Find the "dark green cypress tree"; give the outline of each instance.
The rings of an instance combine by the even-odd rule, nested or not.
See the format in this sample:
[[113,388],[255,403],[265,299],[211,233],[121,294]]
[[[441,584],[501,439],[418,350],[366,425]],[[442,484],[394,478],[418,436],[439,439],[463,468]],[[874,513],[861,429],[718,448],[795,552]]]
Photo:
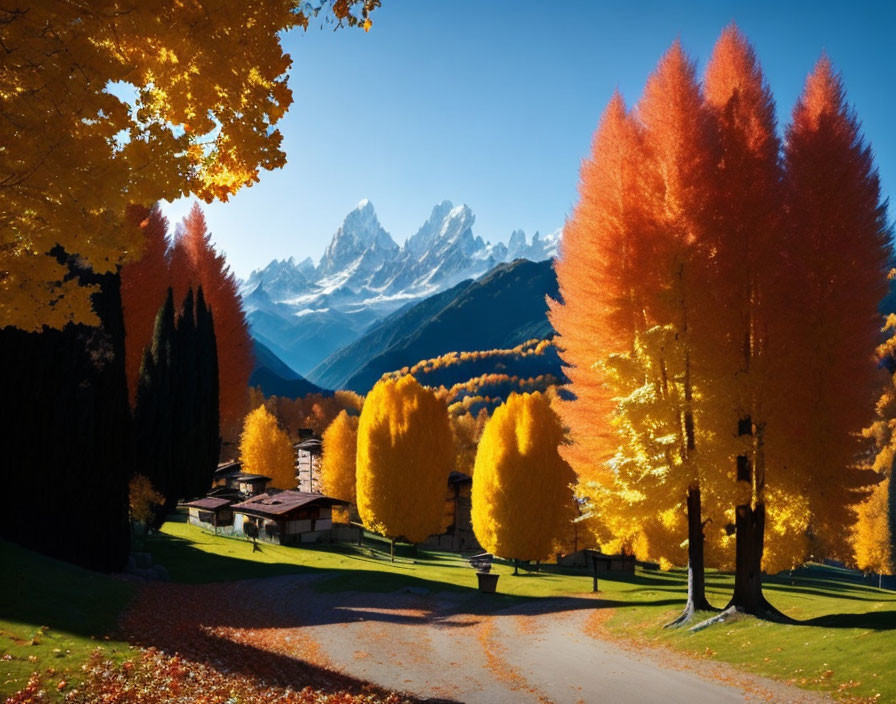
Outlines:
[[146,476],[152,484],[166,499],[163,513],[157,518],[156,527],[160,526],[166,512],[173,508],[179,496],[180,487],[177,482],[174,468],[175,446],[175,421],[172,411],[177,383],[175,366],[176,352],[176,332],[173,293],[169,287],[167,298],[157,314],[151,345],[145,350],[139,378],[135,411],[136,461],[138,472]]
[[200,456],[201,426],[198,404],[199,387],[198,368],[198,346],[193,289],[189,288],[182,304],[176,330],[173,362],[177,381],[171,407],[171,416],[174,423],[174,473],[176,477],[177,494],[178,498],[192,498],[207,491],[207,486],[197,492],[194,477]]
[[135,418],[139,470],[165,498],[165,504],[156,521],[156,528],[175,507],[178,499],[201,496],[209,489],[220,451],[218,363],[213,318],[200,287],[195,302],[192,288],[187,293],[177,318],[171,289],[157,316],[152,342],[145,351],[138,384]]
[[195,468],[193,494],[198,495],[207,491],[211,483],[213,474],[219,460],[221,443],[220,430],[219,389],[219,374],[216,341],[212,311],[206,304],[201,285],[197,292],[196,314],[198,385],[198,412],[200,419],[200,436],[197,445],[198,452]]

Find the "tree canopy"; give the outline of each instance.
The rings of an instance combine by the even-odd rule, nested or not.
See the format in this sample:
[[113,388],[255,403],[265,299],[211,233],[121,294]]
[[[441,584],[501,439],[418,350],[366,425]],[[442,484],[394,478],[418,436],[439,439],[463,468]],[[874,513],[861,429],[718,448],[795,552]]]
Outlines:
[[336,417],[323,434],[322,443],[321,478],[321,490],[325,494],[354,504],[356,497],[356,465],[358,417],[350,415],[343,409]]
[[270,477],[272,487],[282,489],[294,489],[296,485],[295,455],[292,444],[287,433],[280,428],[275,417],[263,406],[259,406],[246,416],[240,443],[240,456],[243,471]]
[[556,542],[562,537],[576,510],[572,490],[575,474],[567,462],[561,458],[558,450],[563,440],[563,428],[547,397],[539,392],[529,394],[511,394],[505,403],[498,407],[485,426],[476,456],[472,492],[472,518],[474,533],[484,549],[504,558],[522,560],[538,560],[547,558]]
[[430,390],[423,387],[410,375],[397,380],[384,379],[377,383],[365,399],[359,422],[357,446],[357,503],[360,517],[366,527],[390,538],[404,538],[413,542],[421,542],[431,535],[439,533],[444,512],[449,476],[455,464],[454,443],[446,405]]
[[0,19],[5,57],[0,79],[4,118],[0,123],[0,290],[0,325],[38,331],[44,324],[58,329],[70,321],[97,324],[89,296],[97,287],[81,286],[49,252],[57,245],[97,273],[112,272],[119,263],[138,257],[142,246],[139,228],[125,217],[131,204],[145,206],[193,193],[204,200],[226,199],[242,187],[257,182],[260,170],[281,167],[286,161],[277,124],[293,101],[286,74],[292,60],[280,44],[284,30],[306,26],[319,12],[339,23],[370,28],[369,14],[379,0],[338,0],[310,3],[276,0],[259,4],[230,0],[215,3],[99,0],[91,3],[33,2],[5,8]]

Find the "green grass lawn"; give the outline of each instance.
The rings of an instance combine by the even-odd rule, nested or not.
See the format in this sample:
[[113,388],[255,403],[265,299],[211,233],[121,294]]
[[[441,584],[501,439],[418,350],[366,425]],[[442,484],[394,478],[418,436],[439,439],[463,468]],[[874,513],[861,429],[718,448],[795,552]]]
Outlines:
[[45,557],[0,540],[0,564],[4,565],[4,575],[0,583],[0,696],[6,696],[22,688],[32,672],[51,670],[56,673],[47,677],[48,684],[57,684],[60,680],[77,681],[81,666],[95,649],[102,648],[106,655],[113,658],[122,656],[128,645],[113,638],[119,614],[135,592],[135,585],[120,578],[96,573]]
[[[682,570],[667,573],[638,569],[634,577],[600,580],[600,605],[613,609],[600,621],[603,635],[692,653],[695,657],[727,661],[749,671],[858,700],[896,703],[896,593],[875,588],[853,572],[812,565],[791,575],[768,579],[766,593],[772,603],[799,623],[786,626],[749,619],[718,625],[697,633],[661,628],[681,609],[687,584]],[[388,543],[367,535],[363,547],[351,545],[285,547],[263,543],[257,552],[247,540],[215,536],[183,522],[168,522],[160,535],[148,537],[145,547],[177,582],[204,583],[289,574],[319,574],[315,588],[325,592],[388,591],[408,587],[431,591],[462,590],[488,610],[522,599],[567,596],[591,591],[591,577],[547,567],[541,573],[512,576],[512,566],[501,562],[493,568],[501,575],[496,598],[477,594],[475,573],[460,556],[399,546],[395,564],[388,559]],[[133,592],[133,585],[114,577],[94,574],[0,542],[4,564],[16,564],[12,580],[4,580],[0,626],[2,650],[14,659],[1,662],[4,683],[0,691],[7,694],[22,685],[33,668],[75,669],[98,643],[118,653],[126,644],[104,640]],[[723,607],[731,591],[732,577],[710,571],[708,589],[711,602]]]

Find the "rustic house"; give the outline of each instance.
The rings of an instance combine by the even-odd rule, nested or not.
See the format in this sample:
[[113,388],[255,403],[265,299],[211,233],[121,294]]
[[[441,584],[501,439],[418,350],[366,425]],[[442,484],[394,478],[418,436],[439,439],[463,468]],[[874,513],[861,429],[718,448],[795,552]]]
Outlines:
[[245,473],[241,473],[234,476],[229,483],[229,487],[236,490],[244,497],[256,496],[265,492],[269,483],[271,482],[271,478],[264,475]]
[[227,486],[234,475],[242,473],[242,467],[239,461],[232,460],[218,464],[213,476],[212,481],[212,487]]
[[244,473],[240,462],[230,461],[218,465],[212,480],[212,486],[205,496],[182,504],[188,509],[188,522],[199,527],[219,533],[227,534],[234,532],[234,515],[231,507],[236,503],[264,492],[272,478],[263,475]]
[[296,482],[297,486],[300,491],[311,493],[320,493],[320,481],[322,446],[321,436],[304,434],[304,438],[300,430],[300,441],[294,444],[295,458]]
[[229,461],[218,465],[214,473],[212,481],[212,490],[207,493],[211,495],[216,491],[230,489],[243,496],[251,496],[264,492],[272,478],[263,475],[243,472],[241,463],[237,461]]
[[254,525],[260,539],[284,545],[332,540],[332,507],[337,506],[348,506],[347,502],[320,494],[293,490],[279,491],[273,490],[233,505],[234,517],[234,530],[246,534],[246,523]]
[[232,496],[210,495],[184,504],[188,510],[188,522],[199,527],[223,533],[232,533],[234,519],[231,507],[236,498]]

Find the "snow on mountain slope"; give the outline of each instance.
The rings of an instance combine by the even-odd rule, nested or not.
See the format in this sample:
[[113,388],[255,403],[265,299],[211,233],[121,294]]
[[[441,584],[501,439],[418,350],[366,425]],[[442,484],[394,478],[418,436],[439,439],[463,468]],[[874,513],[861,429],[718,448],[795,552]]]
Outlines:
[[288,363],[302,375],[339,348],[358,338],[370,325],[406,305],[445,290],[466,279],[477,278],[501,263],[521,258],[539,261],[555,256],[560,231],[543,238],[537,232],[530,243],[521,229],[512,233],[509,243],[488,243],[472,232],[476,216],[467,205],[454,206],[449,200],[436,205],[420,229],[399,247],[378,220],[373,204],[366,199],[346,216],[316,267],[309,257],[297,263],[295,259],[277,260],[252,273],[240,288],[253,333],[266,341]]

